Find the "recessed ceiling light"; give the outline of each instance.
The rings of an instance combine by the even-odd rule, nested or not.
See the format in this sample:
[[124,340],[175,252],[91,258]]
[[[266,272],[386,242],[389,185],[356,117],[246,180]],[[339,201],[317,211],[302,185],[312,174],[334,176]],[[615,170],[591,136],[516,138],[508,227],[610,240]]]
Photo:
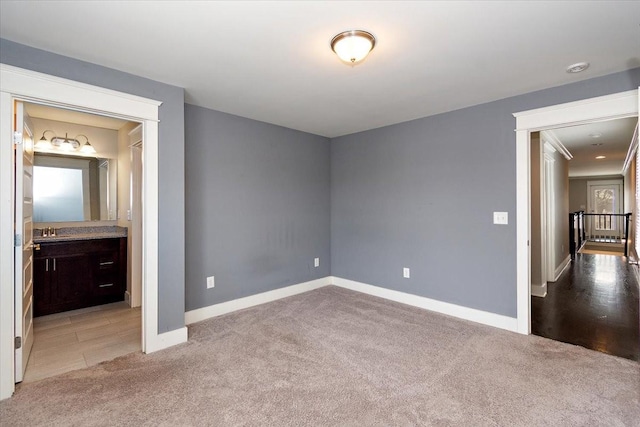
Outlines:
[[598,132],[595,132],[588,135],[591,137],[594,138],[599,138],[603,135],[602,134]]
[[601,156],[597,156],[595,159],[601,160],[599,159],[605,159],[606,157],[607,156],[599,155]]
[[585,70],[591,65],[587,62],[578,62],[567,67],[566,70],[567,73],[577,73],[581,72]]
[[605,144],[601,143],[593,143],[590,145],[595,146],[601,146]]

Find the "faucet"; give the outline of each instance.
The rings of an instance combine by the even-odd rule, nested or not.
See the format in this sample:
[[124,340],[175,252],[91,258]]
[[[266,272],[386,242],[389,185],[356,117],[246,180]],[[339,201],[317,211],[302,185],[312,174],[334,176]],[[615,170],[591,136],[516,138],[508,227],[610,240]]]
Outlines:
[[49,237],[47,236],[55,237],[56,235],[56,229],[51,227],[47,227],[42,229],[42,232],[41,236],[44,237]]

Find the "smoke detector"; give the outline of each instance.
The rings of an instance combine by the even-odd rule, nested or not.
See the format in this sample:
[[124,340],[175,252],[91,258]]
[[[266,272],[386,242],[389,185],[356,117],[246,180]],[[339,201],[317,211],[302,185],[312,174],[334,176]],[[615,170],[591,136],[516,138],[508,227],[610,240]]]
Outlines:
[[585,70],[591,65],[587,62],[578,62],[567,67],[566,70],[567,73],[577,73],[581,72]]

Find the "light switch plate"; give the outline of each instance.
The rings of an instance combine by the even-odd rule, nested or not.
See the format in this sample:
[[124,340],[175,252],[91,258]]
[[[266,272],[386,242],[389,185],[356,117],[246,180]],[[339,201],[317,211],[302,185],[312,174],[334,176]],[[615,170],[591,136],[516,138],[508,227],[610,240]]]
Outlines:
[[495,224],[504,225],[508,224],[508,212],[494,212],[493,215],[493,223]]
[[403,268],[403,278],[410,278],[410,268]]
[[210,289],[215,287],[215,276],[211,276],[207,277],[207,289]]
[[319,258],[315,258],[314,261],[314,267],[319,267],[320,263],[320,262]]

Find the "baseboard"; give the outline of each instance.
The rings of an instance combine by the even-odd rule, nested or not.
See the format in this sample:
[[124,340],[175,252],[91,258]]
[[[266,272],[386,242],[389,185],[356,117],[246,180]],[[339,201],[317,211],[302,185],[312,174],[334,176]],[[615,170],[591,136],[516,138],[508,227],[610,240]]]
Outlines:
[[322,278],[289,286],[221,303],[189,311],[185,313],[185,323],[187,325],[225,314],[239,310],[263,304],[323,287],[331,284],[331,276]]
[[517,332],[517,319],[510,317],[462,306],[415,295],[366,284],[334,276],[330,278],[333,285],[379,297],[393,301],[436,312],[479,323],[515,332]]
[[547,291],[547,282],[544,283],[540,285],[536,284],[531,284],[531,294],[532,296],[541,297],[546,297]]
[[125,303],[131,307],[131,297],[129,291],[125,291],[124,298]]
[[168,348],[172,346],[187,342],[188,338],[188,330],[186,326],[181,328],[160,334],[156,335],[150,342],[145,342],[145,353],[150,353]]
[[557,267],[554,273],[554,277],[552,281],[552,282],[556,282],[567,267],[570,265],[571,261],[570,255],[567,255],[567,256],[563,262]]

